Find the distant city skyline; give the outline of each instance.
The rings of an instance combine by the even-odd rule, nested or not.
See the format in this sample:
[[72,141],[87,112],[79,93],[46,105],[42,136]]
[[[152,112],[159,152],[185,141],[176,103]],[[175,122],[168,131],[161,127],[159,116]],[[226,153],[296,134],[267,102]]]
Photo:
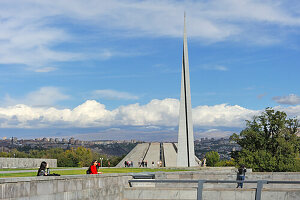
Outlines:
[[54,137],[68,137],[98,139],[139,139],[143,138],[147,141],[159,139],[168,140],[177,138],[180,90],[183,25],[183,12],[187,14],[187,30],[189,49],[191,92],[195,139],[202,137],[223,137],[242,130],[245,126],[245,120],[249,120],[267,107],[287,112],[288,116],[300,119],[300,12],[300,1],[242,1],[226,0],[198,1],[98,1],[94,0],[87,2],[82,0],[66,1],[27,1],[2,0],[0,7],[0,138],[15,136],[19,138]]

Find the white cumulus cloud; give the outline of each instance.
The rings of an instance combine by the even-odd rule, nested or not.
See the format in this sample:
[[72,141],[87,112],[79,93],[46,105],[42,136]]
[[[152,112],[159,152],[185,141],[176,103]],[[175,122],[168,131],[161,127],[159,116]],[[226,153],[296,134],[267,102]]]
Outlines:
[[260,111],[258,111],[247,109],[237,105],[231,106],[232,105],[223,104],[219,104],[221,105],[207,106],[199,106],[193,109],[193,116],[194,124],[197,126],[226,127],[243,127],[245,126],[245,122],[246,118],[248,120],[255,115],[259,114]]
[[[121,106],[113,110],[109,110],[102,104],[94,100],[88,100],[82,104],[72,109],[60,109],[53,107],[35,107],[22,104],[4,107],[0,107],[0,128],[73,128],[108,127],[129,126],[127,127],[137,126],[146,128],[149,127],[178,127],[179,104],[179,100],[175,99],[165,99],[161,100],[155,99],[144,105],[137,104],[133,104],[125,106]],[[195,128],[200,127],[207,128],[213,130],[220,130],[225,127],[232,128],[241,128],[245,127],[245,120],[250,120],[255,115],[259,115],[261,111],[247,109],[237,105],[220,104],[212,106],[200,106],[193,108],[193,119]],[[280,106],[273,109],[284,111],[291,117],[298,117],[300,120],[300,106],[280,107]]]
[[42,87],[35,91],[29,93],[25,96],[21,98],[14,98],[8,95],[6,95],[2,103],[2,104],[6,105],[10,105],[23,104],[31,106],[49,106],[53,105],[59,101],[65,100],[71,98],[67,95],[62,93],[62,92],[60,88],[52,87],[47,86],[49,87]]
[[299,96],[295,94],[290,94],[287,96],[277,96],[272,98],[274,101],[280,104],[295,105],[300,104],[300,96]]
[[277,106],[273,108],[276,110],[284,111],[289,117],[294,117],[300,120],[300,105],[295,105],[297,106],[287,106],[289,107]]

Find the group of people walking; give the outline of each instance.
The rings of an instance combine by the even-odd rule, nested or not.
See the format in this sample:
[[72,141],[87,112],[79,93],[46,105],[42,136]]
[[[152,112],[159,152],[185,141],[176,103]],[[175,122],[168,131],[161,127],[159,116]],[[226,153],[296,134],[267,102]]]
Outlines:
[[[147,160],[143,160],[143,161],[137,163],[138,165],[138,167],[145,167],[145,168],[153,166],[151,167],[153,168],[155,167],[155,163],[153,160],[148,166],[148,162]],[[124,161],[124,167],[134,167],[134,165],[133,161]],[[160,160],[158,161],[157,162],[157,167],[162,167],[162,161]],[[151,166],[149,166],[150,164]]]
[[133,161],[124,161],[124,166],[127,167],[133,167]]
[[143,160],[142,162],[138,162],[138,166],[141,167],[147,167],[148,165],[148,163],[146,159],[145,161]]

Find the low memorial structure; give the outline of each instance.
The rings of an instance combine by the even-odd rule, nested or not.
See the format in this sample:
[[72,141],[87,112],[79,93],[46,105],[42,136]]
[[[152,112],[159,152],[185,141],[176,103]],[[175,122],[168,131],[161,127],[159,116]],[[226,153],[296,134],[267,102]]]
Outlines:
[[[234,181],[236,178],[236,173],[230,169],[215,169],[211,168],[197,171],[161,172],[154,173],[156,179],[147,179],[156,181],[165,180],[173,180],[173,183],[152,183],[134,182],[130,188],[129,181],[133,180],[133,174],[113,174],[75,175],[55,177],[34,177],[12,178],[0,178],[0,200],[12,199],[16,200],[33,199],[44,199],[53,200],[57,199],[64,200],[92,200],[96,199],[119,200],[139,200],[146,199],[157,200],[162,199],[177,200],[197,199],[197,183],[190,183],[186,180],[193,180],[194,182],[200,180],[215,180]],[[245,183],[243,188],[236,188],[236,183],[204,183],[202,190],[202,200],[254,200],[257,192],[257,184],[251,183]],[[296,200],[300,199],[300,184],[264,184],[261,191],[261,200]],[[259,173],[249,172],[246,176],[246,180],[258,181],[259,180],[297,182],[300,178],[300,173]]]
[[0,169],[5,168],[39,168],[42,161],[43,163],[43,161],[47,162],[50,168],[56,168],[57,166],[57,159],[52,159],[34,158],[6,158],[0,157]]
[[[165,167],[177,167],[178,147],[177,149],[178,143],[164,143],[154,142],[152,143],[142,143],[138,144],[118,163],[116,167],[125,167],[125,162],[128,161],[132,161],[132,167],[141,167],[141,163],[146,162],[147,162],[147,165],[143,165],[142,167],[152,168]],[[194,155],[195,162],[198,163],[200,162],[198,158]]]

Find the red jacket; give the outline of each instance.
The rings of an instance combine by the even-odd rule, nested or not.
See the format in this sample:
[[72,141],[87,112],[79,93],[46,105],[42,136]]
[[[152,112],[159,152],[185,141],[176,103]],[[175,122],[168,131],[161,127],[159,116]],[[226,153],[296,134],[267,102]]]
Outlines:
[[97,169],[95,165],[93,165],[89,168],[91,169],[91,174],[98,174]]

